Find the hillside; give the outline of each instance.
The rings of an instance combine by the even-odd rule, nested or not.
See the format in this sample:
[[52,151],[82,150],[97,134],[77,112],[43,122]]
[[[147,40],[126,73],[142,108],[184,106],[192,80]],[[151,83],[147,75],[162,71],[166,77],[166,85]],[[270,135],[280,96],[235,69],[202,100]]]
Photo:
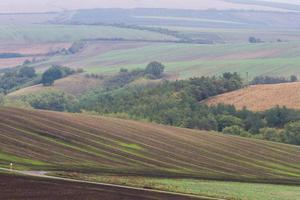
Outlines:
[[120,174],[132,174],[179,177],[188,177],[228,180],[256,181],[261,182],[287,182],[300,183],[300,147],[287,145],[218,134],[210,132],[197,131],[146,123],[117,119],[74,114],[60,113],[45,111],[36,111],[2,107],[0,111],[0,166],[7,167],[11,161],[18,168],[45,170],[96,172],[101,173],[108,172]]
[[285,106],[289,108],[300,109],[300,81],[295,83],[272,84],[266,85],[255,85],[250,87],[235,91],[227,93],[217,96],[205,101],[208,105],[215,105],[221,103],[232,105],[239,109],[246,107],[251,110],[256,111],[263,111],[269,109],[278,105],[281,106]]
[[46,87],[41,84],[23,88],[21,89],[8,94],[8,97],[12,97],[13,98],[22,96],[30,94],[36,94],[41,92],[45,92],[51,90],[58,90],[71,94],[75,96],[79,96],[84,93],[90,90],[94,89],[98,87],[102,84],[103,81],[99,79],[93,78],[89,78],[82,74],[78,74],[70,76],[58,80],[51,86]]
[[118,72],[122,68],[134,69],[139,68],[143,68],[150,62],[155,60],[163,63],[166,67],[166,72],[176,78],[188,78],[198,76],[219,75],[225,72],[239,72],[244,78],[249,72],[249,78],[253,78],[256,76],[267,74],[274,76],[290,76],[291,74],[300,75],[300,70],[297,66],[299,65],[299,42],[266,43],[256,44],[217,44],[213,45],[191,44],[157,43],[113,42],[101,42],[89,42],[86,48],[77,54],[64,56],[54,56],[43,62],[35,63],[31,65],[37,69],[41,69],[51,66],[51,64],[61,64],[73,68],[83,68],[90,73],[109,74]]

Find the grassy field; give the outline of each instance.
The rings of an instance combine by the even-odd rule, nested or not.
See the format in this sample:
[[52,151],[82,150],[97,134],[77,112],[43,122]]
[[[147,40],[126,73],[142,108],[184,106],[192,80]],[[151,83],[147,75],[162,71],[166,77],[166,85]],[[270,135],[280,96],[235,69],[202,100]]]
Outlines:
[[80,67],[85,68],[87,72],[106,74],[114,73],[123,67],[131,69],[138,68],[143,68],[150,62],[154,60],[163,62],[166,66],[166,72],[177,78],[186,78],[194,76],[209,75],[218,75],[228,71],[240,73],[244,78],[248,71],[250,79],[258,75],[274,75],[289,76],[292,74],[300,75],[300,69],[298,66],[300,63],[299,54],[300,56],[300,47],[298,42],[269,43],[255,44],[239,43],[241,44],[218,44],[212,45],[190,44],[143,43],[121,42],[97,42],[89,45],[86,49],[79,53],[74,55],[52,57],[47,61],[35,64],[34,66],[41,69],[54,63],[59,63],[76,68]]
[[300,82],[294,83],[273,84],[267,85],[256,85],[252,86],[239,90],[217,96],[210,99],[205,102],[209,105],[215,105],[221,103],[233,105],[239,109],[243,109],[244,106],[251,110],[256,111],[263,111],[274,107],[278,105],[281,106],[285,106],[289,108],[300,109],[300,103],[298,100],[299,98]]
[[237,137],[165,126],[153,124],[109,118],[82,115],[8,108],[0,108],[0,150],[1,154],[0,161],[0,166],[8,166],[10,162],[14,163],[15,167],[25,169],[69,171],[92,173],[111,173],[116,174],[169,177],[232,180],[281,183],[300,183],[299,147]]
[[299,186],[276,185],[268,184],[234,182],[212,181],[189,179],[175,179],[157,178],[143,177],[121,176],[104,176],[84,174],[76,174],[55,174],[57,175],[77,179],[86,180],[104,183],[108,183],[122,185],[137,187],[157,189],[159,190],[183,193],[197,195],[220,198],[236,200],[283,200],[281,199],[290,200],[296,200],[300,195],[300,190]]
[[25,41],[34,42],[71,42],[86,39],[95,39],[99,38],[110,39],[119,38],[135,40],[177,40],[176,38],[162,34],[147,31],[137,30],[107,26],[78,25],[39,25],[0,25],[0,42],[14,41],[15,42],[27,42]]

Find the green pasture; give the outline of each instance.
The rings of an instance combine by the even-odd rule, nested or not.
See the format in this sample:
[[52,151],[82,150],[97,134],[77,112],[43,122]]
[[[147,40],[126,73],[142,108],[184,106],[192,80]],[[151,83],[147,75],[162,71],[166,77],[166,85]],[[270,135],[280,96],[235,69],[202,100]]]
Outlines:
[[71,42],[86,39],[95,39],[99,38],[108,39],[112,39],[119,38],[135,40],[177,40],[176,38],[162,34],[147,31],[113,27],[113,26],[72,25],[71,25],[0,25],[0,41],[5,42],[9,41],[14,42]]

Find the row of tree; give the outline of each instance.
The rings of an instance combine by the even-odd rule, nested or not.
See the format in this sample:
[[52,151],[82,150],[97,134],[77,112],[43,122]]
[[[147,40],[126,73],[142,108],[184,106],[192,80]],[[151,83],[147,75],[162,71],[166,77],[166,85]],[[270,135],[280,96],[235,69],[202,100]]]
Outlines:
[[291,75],[289,79],[288,79],[284,77],[267,76],[258,76],[253,79],[250,84],[254,85],[261,84],[273,84],[282,83],[293,82],[297,82],[298,80],[297,76],[295,75]]

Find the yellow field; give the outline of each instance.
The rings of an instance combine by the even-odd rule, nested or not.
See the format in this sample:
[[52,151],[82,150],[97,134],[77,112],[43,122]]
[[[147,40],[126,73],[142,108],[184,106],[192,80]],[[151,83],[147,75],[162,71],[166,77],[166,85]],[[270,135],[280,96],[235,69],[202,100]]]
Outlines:
[[205,101],[208,105],[215,105],[221,103],[232,105],[236,106],[237,109],[242,109],[244,106],[251,110],[256,111],[263,111],[269,109],[278,105],[281,106],[285,106],[289,108],[300,109],[300,82],[295,83],[272,84],[268,85],[256,85],[252,86],[239,90],[217,96]]

